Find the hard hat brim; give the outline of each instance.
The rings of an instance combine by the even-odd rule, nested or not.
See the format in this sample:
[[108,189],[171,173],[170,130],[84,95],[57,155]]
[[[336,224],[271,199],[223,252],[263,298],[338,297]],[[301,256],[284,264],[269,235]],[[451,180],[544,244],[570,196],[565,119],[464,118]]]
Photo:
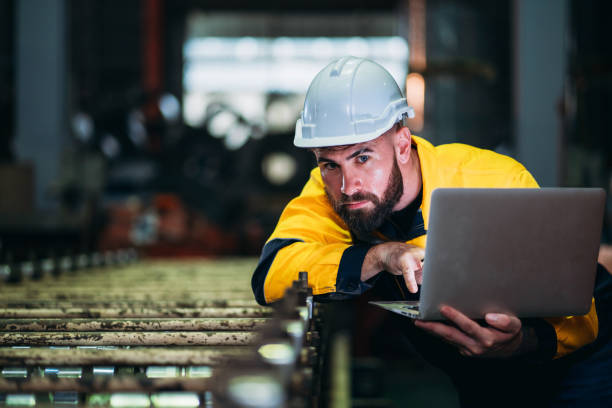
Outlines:
[[410,118],[414,117],[414,110],[410,107],[406,105],[392,116],[388,116],[388,120],[383,126],[377,127],[375,131],[356,134],[354,133],[347,135],[334,136],[328,135],[316,137],[304,137],[303,131],[303,127],[310,127],[304,124],[301,117],[297,119],[295,129],[294,146],[302,148],[308,148],[329,147],[356,144],[366,142],[375,139],[383,134],[387,131],[405,115]]

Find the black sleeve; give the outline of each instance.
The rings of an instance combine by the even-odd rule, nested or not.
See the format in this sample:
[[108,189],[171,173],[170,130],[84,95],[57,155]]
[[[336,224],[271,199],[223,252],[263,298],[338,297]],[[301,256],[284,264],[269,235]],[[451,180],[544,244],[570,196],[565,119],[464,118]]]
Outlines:
[[547,361],[552,360],[556,353],[557,349],[557,341],[556,332],[552,324],[541,318],[530,318],[526,319],[522,319],[522,325],[527,329],[533,329],[537,339],[537,349],[527,354],[520,357],[538,361]]
[[[361,282],[361,267],[367,252],[371,246],[359,244],[350,247],[345,250],[341,259],[338,271],[336,283],[336,292],[322,295],[314,296],[318,301],[333,300],[340,300],[357,296],[371,288],[376,277],[371,279],[366,282]],[[260,258],[251,280],[251,285],[256,301],[261,305],[266,305],[264,290],[264,285],[267,274],[278,251],[283,248],[296,242],[303,242],[298,239],[275,239],[268,242],[264,247]]]
[[598,263],[594,293],[594,297],[599,324],[598,337],[596,341],[599,343],[604,343],[612,338],[612,274],[602,265]]
[[336,292],[314,296],[317,301],[336,300],[342,300],[352,298],[360,295],[371,288],[376,280],[378,275],[365,282],[361,282],[361,268],[368,250],[373,246],[365,244],[357,244],[347,248],[343,253],[339,265],[336,282]]
[[266,305],[264,290],[264,285],[267,274],[278,251],[283,248],[296,242],[303,242],[298,239],[274,239],[265,244],[260,258],[251,280],[251,285],[256,301],[261,305]]

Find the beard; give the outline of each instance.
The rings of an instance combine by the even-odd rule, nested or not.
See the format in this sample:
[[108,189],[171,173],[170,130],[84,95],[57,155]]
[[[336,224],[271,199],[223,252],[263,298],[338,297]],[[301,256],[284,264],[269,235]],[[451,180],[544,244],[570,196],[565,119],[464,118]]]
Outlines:
[[[394,156],[392,170],[388,180],[387,187],[381,199],[373,193],[365,192],[360,192],[349,196],[343,193],[338,201],[334,200],[326,189],[327,196],[337,214],[344,220],[350,230],[358,236],[367,236],[382,225],[384,221],[392,212],[394,207],[400,199],[403,194],[403,181],[401,173],[395,157]],[[374,204],[374,208],[370,210],[360,209],[350,210],[343,204],[369,200]]]

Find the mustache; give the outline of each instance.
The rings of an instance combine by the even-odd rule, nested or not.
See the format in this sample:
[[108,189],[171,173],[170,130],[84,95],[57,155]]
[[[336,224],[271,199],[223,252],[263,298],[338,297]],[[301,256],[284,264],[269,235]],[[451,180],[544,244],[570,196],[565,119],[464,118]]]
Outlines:
[[338,205],[343,205],[361,201],[370,201],[377,205],[380,201],[376,195],[372,193],[364,192],[359,192],[349,196],[343,193],[338,201]]

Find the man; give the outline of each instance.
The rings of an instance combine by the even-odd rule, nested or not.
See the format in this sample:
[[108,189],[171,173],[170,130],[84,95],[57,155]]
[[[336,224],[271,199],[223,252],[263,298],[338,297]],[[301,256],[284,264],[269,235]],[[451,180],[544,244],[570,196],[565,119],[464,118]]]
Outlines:
[[[345,57],[331,63],[315,77],[308,90],[302,115],[296,125],[295,146],[312,149],[318,164],[300,195],[287,205],[275,230],[267,242],[252,280],[253,289],[258,303],[265,304],[278,300],[300,271],[307,271],[314,294],[320,298],[339,299],[357,296],[374,286],[389,300],[414,299],[417,295],[422,276],[421,262],[423,258],[431,191],[438,187],[537,187],[537,183],[525,168],[513,159],[492,152],[458,144],[435,147],[426,141],[411,134],[406,125],[406,118],[411,112],[396,83],[385,69],[370,60],[351,57]],[[435,363],[445,368],[455,380],[463,403],[474,406],[495,393],[482,387],[493,369],[503,361],[504,372],[514,372],[508,366],[522,370],[519,361],[541,362],[564,356],[594,341],[598,333],[598,318],[594,302],[588,315],[564,318],[522,320],[512,315],[490,313],[479,323],[450,307],[440,310],[449,323],[402,320],[404,329],[419,351]],[[469,366],[476,377],[463,381],[461,371]]]

